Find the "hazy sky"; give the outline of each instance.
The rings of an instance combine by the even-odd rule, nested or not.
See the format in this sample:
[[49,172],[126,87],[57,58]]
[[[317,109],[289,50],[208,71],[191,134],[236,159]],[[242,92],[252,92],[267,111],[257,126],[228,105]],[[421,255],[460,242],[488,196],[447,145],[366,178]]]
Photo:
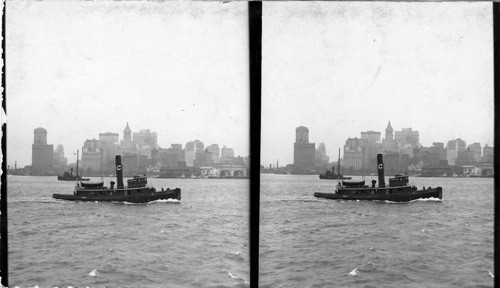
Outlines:
[[331,160],[335,160],[348,137],[360,137],[360,131],[379,130],[383,139],[388,120],[395,131],[410,127],[420,132],[420,142],[425,146],[461,137],[468,144],[475,142],[493,144],[493,51],[492,4],[487,2],[477,3],[462,3],[346,2],[266,2],[263,7],[262,120],[262,148],[261,163],[267,166],[279,159],[280,165],[293,163],[293,145],[296,127],[303,125],[309,128],[310,142],[324,142]]
[[121,141],[127,121],[133,133],[146,128],[158,133],[158,145],[169,148],[171,143],[183,143],[198,139],[209,145],[215,143],[233,148],[236,155],[248,156],[249,126],[248,26],[247,3],[197,2],[164,2],[80,1],[70,2],[22,1],[7,3],[6,33],[8,150],[8,164],[13,166],[16,159],[18,166],[31,165],[31,148],[34,128],[42,127],[48,130],[48,144],[63,144],[68,162],[75,162],[74,152],[81,147],[86,139],[98,138],[98,134],[109,131],[119,133]]

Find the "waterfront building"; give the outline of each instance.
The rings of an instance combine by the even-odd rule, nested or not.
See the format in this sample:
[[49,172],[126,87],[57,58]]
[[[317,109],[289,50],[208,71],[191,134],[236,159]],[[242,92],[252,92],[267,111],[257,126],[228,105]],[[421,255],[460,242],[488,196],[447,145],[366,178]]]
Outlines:
[[141,130],[137,133],[133,133],[133,141],[135,145],[142,148],[145,147],[149,147],[149,149],[154,149],[158,148],[157,139],[157,134],[156,132],[152,132],[148,129],[144,129],[142,130]]
[[474,152],[472,151],[468,148],[467,150],[458,150],[457,153],[457,157],[455,161],[455,165],[457,166],[461,166],[472,165],[476,163],[475,159],[474,158]]
[[489,163],[493,163],[494,155],[494,148],[492,145],[491,147],[486,144],[483,148],[483,153],[482,162]]
[[402,128],[401,131],[395,131],[395,141],[401,145],[401,147],[409,147],[416,148],[421,146],[419,142],[419,132],[417,131],[413,131],[412,128]]
[[384,167],[384,171],[386,175],[394,175],[397,173],[402,173],[408,170],[408,166],[404,167],[403,168],[400,162],[401,157],[400,153],[396,152],[385,152],[383,157]]
[[186,165],[189,167],[193,167],[194,161],[196,158],[196,153],[203,152],[204,150],[204,143],[199,140],[195,140],[193,141],[187,142],[185,146],[185,157]]
[[343,158],[344,162],[343,164],[345,169],[350,172],[357,171],[363,171],[364,168],[363,163],[363,157],[364,159],[366,140],[362,139],[355,137],[357,138],[348,138],[344,147],[344,156]]
[[[316,150],[315,158],[316,166],[316,171],[319,172],[323,173],[328,169],[329,163],[329,158],[326,154],[326,148],[325,143],[319,143],[318,147]],[[278,162],[275,167],[278,168]]]
[[447,153],[447,160],[449,165],[455,165],[455,161],[457,157],[458,152],[458,148],[457,141],[455,140],[451,140],[449,141],[448,141],[446,149]]
[[158,154],[159,152],[159,162],[161,163],[162,167],[177,167],[179,162],[180,161],[184,161],[183,155],[184,151],[181,144],[171,144],[171,147],[166,149],[160,148]]
[[232,163],[232,159],[234,158],[234,150],[225,146],[222,147],[221,152],[220,163]]
[[466,147],[466,142],[460,138],[458,138],[455,140],[457,143],[457,151],[462,151],[466,150],[467,146]]
[[477,143],[475,143],[468,145],[468,149],[470,149],[474,154],[474,158],[476,162],[480,162],[481,161],[482,153],[481,154],[482,150],[481,144],[476,142]]
[[432,146],[421,150],[421,154],[423,163],[425,165],[429,165],[434,166],[443,165],[443,160],[446,161],[447,157],[447,152],[445,148],[444,147],[444,143],[440,142],[434,142]]
[[124,154],[123,152],[121,159],[122,159],[123,175],[126,176],[131,176],[138,175],[138,166],[139,158],[137,154],[135,153],[131,153],[125,152]]
[[294,144],[294,174],[311,173],[315,173],[315,143],[309,143],[309,131],[307,127],[303,126],[296,127],[296,141]]
[[117,147],[116,145],[119,141],[119,133],[105,132],[107,133],[99,133],[99,139],[103,144],[103,157],[102,162],[103,166],[102,169],[103,171],[112,172],[114,171],[115,167],[114,163],[117,152]]
[[94,139],[88,139],[84,142],[84,146],[82,148],[82,165],[83,173],[89,176],[98,173],[102,172],[103,157],[104,149],[103,150],[104,145],[103,141],[98,140]]
[[34,130],[34,142],[32,145],[32,175],[49,175],[53,173],[54,163],[54,152],[52,144],[47,144],[47,131],[43,128],[39,127]]
[[64,155],[64,148],[62,144],[59,144],[56,149],[53,153],[53,168],[55,173],[59,174],[64,173],[67,167],[67,159]]
[[376,172],[376,156],[379,152],[379,148],[381,139],[381,134],[382,133],[370,130],[371,131],[361,132],[361,137],[364,141],[365,149],[365,154],[363,158],[363,165],[367,171]]
[[205,149],[205,151],[196,153],[196,158],[193,162],[193,167],[198,168],[205,166],[209,166],[214,164],[214,163],[212,159],[212,153],[207,150],[209,149]]
[[213,144],[206,147],[209,152],[212,153],[212,158],[213,162],[217,164],[218,163],[220,162],[221,154],[220,149],[218,144]]

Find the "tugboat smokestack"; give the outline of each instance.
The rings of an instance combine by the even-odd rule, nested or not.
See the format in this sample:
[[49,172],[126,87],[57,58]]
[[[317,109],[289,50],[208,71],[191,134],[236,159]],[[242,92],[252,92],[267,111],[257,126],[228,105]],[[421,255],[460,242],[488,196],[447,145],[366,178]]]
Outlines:
[[385,181],[384,170],[383,159],[383,155],[381,154],[377,154],[377,165],[378,173],[379,187],[385,187]]
[[121,155],[116,155],[115,160],[115,165],[117,181],[117,189],[122,189],[124,188],[123,183],[123,175],[121,161]]

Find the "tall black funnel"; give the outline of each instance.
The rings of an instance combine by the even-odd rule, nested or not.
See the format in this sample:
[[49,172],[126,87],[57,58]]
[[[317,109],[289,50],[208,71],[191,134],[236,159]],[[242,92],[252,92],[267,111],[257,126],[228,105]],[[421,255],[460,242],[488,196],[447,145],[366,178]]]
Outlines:
[[377,166],[379,183],[379,187],[385,187],[385,181],[384,170],[383,159],[383,155],[381,154],[377,154]]
[[115,160],[115,165],[117,181],[117,189],[122,189],[124,188],[123,183],[123,175],[121,161],[121,155],[116,155]]

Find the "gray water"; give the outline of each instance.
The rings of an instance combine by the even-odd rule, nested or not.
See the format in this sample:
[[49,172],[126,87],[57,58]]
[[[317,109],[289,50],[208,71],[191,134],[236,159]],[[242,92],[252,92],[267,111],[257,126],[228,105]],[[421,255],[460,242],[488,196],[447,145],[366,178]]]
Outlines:
[[[439,186],[443,187],[443,199],[427,201],[418,200],[407,203],[396,203],[361,201],[342,201],[316,198],[312,196],[314,192],[332,192],[336,184],[335,180],[319,180],[318,176],[276,175],[261,175],[259,287],[493,287],[494,280],[490,275],[494,270],[494,243],[493,239],[494,199],[493,179],[475,178],[409,178],[418,187]],[[373,177],[366,177],[367,184]]]
[[[51,199],[53,193],[73,193],[74,182],[59,181],[54,177],[8,176],[9,266],[9,287],[170,287],[249,287],[249,240],[248,179],[148,179],[149,184],[157,188],[182,188],[182,198],[180,202],[170,201],[159,201],[143,204],[76,202]],[[106,185],[113,179],[104,177]],[[94,182],[101,178],[92,178]]]

